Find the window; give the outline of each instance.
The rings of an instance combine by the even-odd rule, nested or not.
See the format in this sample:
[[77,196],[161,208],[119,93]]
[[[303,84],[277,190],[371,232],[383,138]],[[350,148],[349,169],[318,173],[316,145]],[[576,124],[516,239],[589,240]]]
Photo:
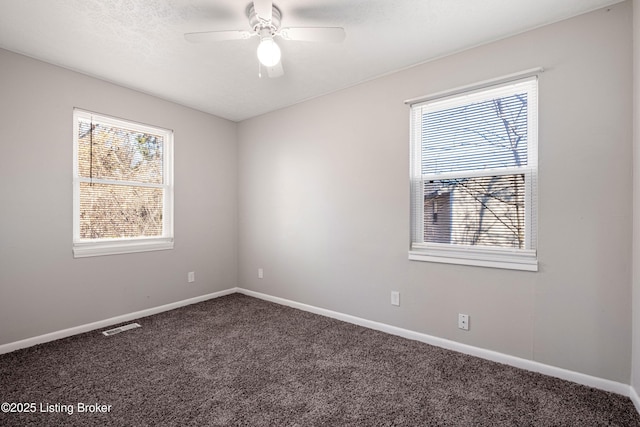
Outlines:
[[121,120],[76,109],[73,115],[74,136],[73,251],[75,257],[81,257],[169,249],[173,248],[173,164],[173,136],[171,131]]
[[412,241],[408,259],[537,271],[536,238],[537,128],[537,80],[535,76],[516,81],[464,92],[416,103],[411,106],[411,147]]

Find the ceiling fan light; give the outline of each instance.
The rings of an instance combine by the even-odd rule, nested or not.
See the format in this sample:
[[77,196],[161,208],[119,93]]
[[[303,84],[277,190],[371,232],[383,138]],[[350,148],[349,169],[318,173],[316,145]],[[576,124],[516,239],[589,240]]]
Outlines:
[[280,61],[281,57],[281,51],[279,47],[271,37],[262,38],[257,50],[257,55],[260,62],[262,64],[266,67],[272,67],[276,65]]

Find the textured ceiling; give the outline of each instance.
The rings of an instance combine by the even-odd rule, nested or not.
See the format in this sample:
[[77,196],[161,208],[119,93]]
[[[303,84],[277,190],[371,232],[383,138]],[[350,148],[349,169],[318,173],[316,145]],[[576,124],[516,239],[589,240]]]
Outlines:
[[348,35],[341,45],[279,40],[283,56],[284,76],[274,79],[258,77],[257,39],[201,44],[187,43],[183,33],[219,30],[250,29],[245,12],[250,1],[223,0],[0,0],[0,47],[68,68],[232,120],[238,121],[274,110],[419,63],[616,3],[621,0],[275,0],[282,13],[282,25],[288,27],[342,26]]

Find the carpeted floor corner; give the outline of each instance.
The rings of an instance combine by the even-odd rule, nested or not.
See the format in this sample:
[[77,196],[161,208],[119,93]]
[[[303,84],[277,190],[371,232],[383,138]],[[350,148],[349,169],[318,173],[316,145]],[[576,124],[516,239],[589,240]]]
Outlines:
[[640,426],[640,418],[629,398],[473,357],[238,294],[234,294],[136,320],[143,326],[108,338],[95,331],[0,356],[0,402],[23,403],[22,409],[35,407],[35,412],[0,412],[0,426],[360,426]]

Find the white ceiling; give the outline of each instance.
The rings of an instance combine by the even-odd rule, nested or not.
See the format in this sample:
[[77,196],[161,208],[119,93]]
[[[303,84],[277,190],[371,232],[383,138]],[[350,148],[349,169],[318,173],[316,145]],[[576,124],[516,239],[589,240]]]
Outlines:
[[71,69],[235,121],[239,121],[353,85],[393,71],[616,3],[620,0],[274,0],[282,13],[282,26],[289,27],[339,26],[346,29],[346,39],[341,45],[279,40],[283,56],[284,77],[259,79],[256,52],[258,38],[207,44],[193,44],[184,40],[183,33],[219,30],[250,29],[245,12],[250,0],[0,0],[0,47]]

